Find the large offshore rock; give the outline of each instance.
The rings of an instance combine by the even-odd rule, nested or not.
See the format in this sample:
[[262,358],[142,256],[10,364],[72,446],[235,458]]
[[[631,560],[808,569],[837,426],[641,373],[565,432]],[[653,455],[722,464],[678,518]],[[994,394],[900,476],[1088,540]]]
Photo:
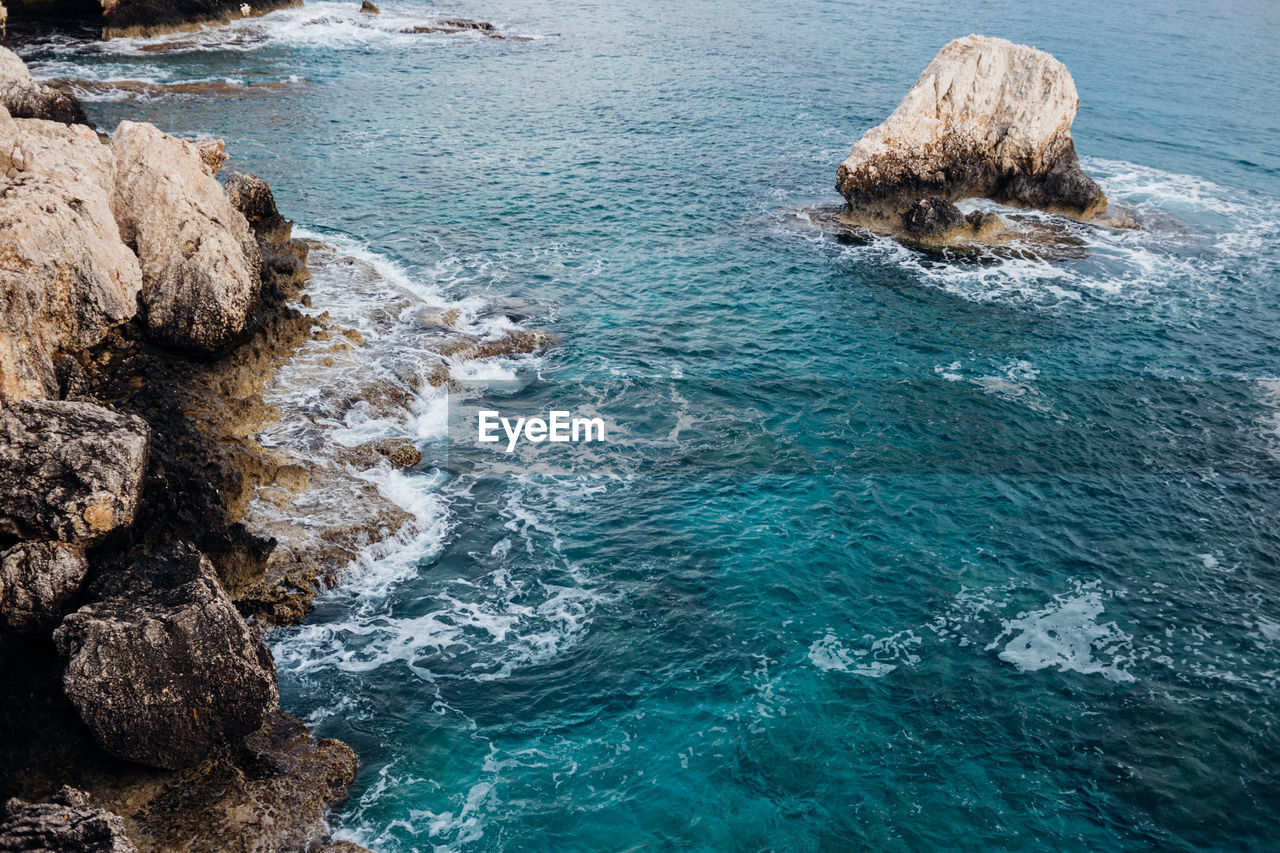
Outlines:
[[149,428],[138,416],[122,415],[91,403],[63,401],[24,401],[0,409],[0,534],[21,539],[57,540],[93,544],[118,527],[132,523],[147,462]]
[[164,134],[152,125],[125,121],[119,125],[110,142],[117,169],[114,209],[125,242],[134,246],[141,263],[143,281],[141,299],[144,323],[151,337],[164,344],[210,355],[234,343],[246,328],[261,287],[261,254],[246,220],[225,195],[199,145]]
[[243,17],[263,14],[278,9],[302,6],[302,0],[205,0],[101,0],[103,12],[103,38],[130,37],[149,37],[166,33],[194,30],[207,26],[225,24]]
[[1033,207],[1086,220],[1103,214],[1107,203],[1102,190],[1080,170],[1070,130],[1080,100],[1067,68],[1048,53],[1001,39],[972,35],[948,43],[935,57],[887,120],[867,132],[856,144],[837,172],[837,188],[846,198],[850,211],[898,228],[901,218],[923,200],[930,200],[926,217],[942,229],[966,227],[940,211],[940,205],[978,196],[1014,206]]
[[258,729],[278,701],[276,671],[269,651],[227,598],[209,561],[189,543],[165,546],[155,553],[105,567],[92,592],[99,599],[67,616],[53,636],[65,664],[62,687],[100,744],[115,756],[159,768],[176,769],[196,765],[219,743],[235,740]]
[[61,542],[22,542],[0,553],[0,638],[13,635],[52,631],[62,619],[69,603],[81,586],[88,569],[83,551]]
[[58,353],[82,350],[99,342],[110,330],[135,316],[142,277],[137,257],[122,241],[111,203],[115,181],[114,158],[89,127],[32,119],[13,119],[0,108],[0,276],[0,403],[23,399],[59,396],[54,361]]
[[20,58],[9,49],[0,46],[0,102],[13,117],[43,119],[69,124],[88,124],[87,118],[79,102],[72,96],[36,82]]
[[90,806],[88,794],[68,786],[64,786],[48,803],[31,803],[15,798],[8,800],[5,807],[7,815],[0,823],[0,853],[135,853],[137,849],[127,836],[123,818],[111,812]]

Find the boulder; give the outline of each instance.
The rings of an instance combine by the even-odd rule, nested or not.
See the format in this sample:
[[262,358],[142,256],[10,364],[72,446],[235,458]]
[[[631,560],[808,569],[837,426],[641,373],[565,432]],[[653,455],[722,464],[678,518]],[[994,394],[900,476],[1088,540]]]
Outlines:
[[278,701],[276,672],[270,652],[228,599],[208,559],[188,543],[177,543],[143,556],[105,567],[90,593],[98,599],[67,616],[53,636],[64,663],[63,689],[100,744],[114,756],[159,768],[176,769],[197,765],[217,744],[235,740],[258,729]]
[[273,281],[281,290],[294,292],[310,278],[307,262],[308,246],[305,241],[292,238],[293,223],[282,216],[277,209],[273,194],[268,184],[257,176],[246,174],[231,174],[223,188],[234,207],[245,217],[256,236],[263,263],[262,272],[264,281]]
[[13,119],[0,108],[0,276],[0,368],[0,403],[59,395],[54,362],[58,353],[81,350],[99,342],[110,330],[135,316],[143,278],[136,255],[123,243],[112,208],[115,178],[114,158],[89,127],[32,119]]
[[261,15],[277,9],[302,6],[302,0],[180,0],[102,0],[103,39],[122,37],[148,37],[168,33],[196,30],[206,26],[222,25],[247,16]]
[[62,123],[88,125],[88,120],[81,106],[75,97],[46,85],[41,85],[34,80],[22,60],[9,49],[0,46],[0,102],[13,117],[43,119]]
[[[1046,52],[1001,39],[972,35],[950,42],[936,56],[887,120],[866,132],[837,171],[837,188],[847,200],[850,212],[895,230],[902,227],[904,215],[919,221],[924,233],[936,234],[966,228],[947,207],[962,199],[979,197],[1014,206],[1037,208],[1087,220],[1105,214],[1107,202],[1102,190],[1080,169],[1070,129],[1080,101],[1067,67]],[[914,210],[922,200],[928,200],[925,208]]]
[[24,401],[0,409],[0,529],[0,534],[21,539],[57,540],[86,544],[96,543],[113,530],[133,522],[148,455],[149,428],[140,417],[118,414],[92,403],[64,401]]
[[137,849],[127,836],[123,818],[111,812],[89,806],[89,794],[65,785],[48,803],[29,803],[17,798],[9,799],[5,806],[7,815],[0,825],[0,853],[124,853],[137,853]]
[[244,333],[261,288],[261,254],[246,220],[225,195],[202,154],[200,145],[164,134],[152,125],[123,121],[110,141],[117,168],[114,208],[123,239],[135,247],[142,269],[141,309],[148,334],[157,342],[202,354],[214,354],[235,342]]
[[252,229],[261,238],[276,241],[288,240],[291,236],[292,223],[282,217],[277,208],[272,191],[267,183],[253,174],[237,173],[229,175],[224,190],[233,206],[244,216]]
[[78,549],[59,542],[23,542],[0,553],[0,638],[17,634],[49,633],[54,629],[67,611],[67,606],[81,586],[88,569],[84,554]]
[[360,12],[368,14],[379,14],[381,9],[369,0],[362,0]]

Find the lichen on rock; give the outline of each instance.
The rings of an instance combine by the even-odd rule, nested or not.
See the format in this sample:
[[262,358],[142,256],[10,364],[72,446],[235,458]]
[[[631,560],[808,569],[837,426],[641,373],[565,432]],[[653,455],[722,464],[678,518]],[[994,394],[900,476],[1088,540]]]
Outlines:
[[836,187],[847,200],[849,216],[872,228],[934,241],[979,236],[991,229],[990,221],[971,221],[948,208],[964,198],[986,198],[1006,205],[1036,208],[1088,221],[1104,214],[1108,203],[1101,189],[1080,168],[1070,130],[1080,102],[1073,79],[1064,65],[1048,53],[1002,39],[971,35],[948,43],[935,57],[887,120],[864,134],[838,169]]

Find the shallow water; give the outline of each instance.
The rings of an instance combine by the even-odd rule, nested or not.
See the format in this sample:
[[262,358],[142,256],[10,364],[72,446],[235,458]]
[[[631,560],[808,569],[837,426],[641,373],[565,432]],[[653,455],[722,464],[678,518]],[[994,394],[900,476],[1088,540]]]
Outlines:
[[[420,471],[370,475],[422,523],[393,547],[371,550],[348,585],[323,598],[306,624],[273,636],[284,705],[357,748],[366,766],[337,823],[341,834],[379,850],[695,850],[1268,848],[1280,834],[1278,470],[1280,447],[1280,116],[1274,108],[1280,11],[1266,2],[1139,9],[1096,1],[1044,9],[1013,3],[910,4],[494,2],[441,7],[387,0],[381,18],[360,17],[354,3],[321,2],[195,36],[105,45],[50,41],[24,49],[39,76],[160,83],[219,82],[215,92],[88,86],[90,115],[107,128],[122,118],[152,120],[175,133],[223,136],[234,159],[271,181],[282,209],[310,231],[373,263],[392,290],[439,308],[458,306],[468,330],[545,327],[564,339],[547,357],[452,366],[467,388],[449,402],[421,390],[401,413],[325,409],[323,388],[280,387],[297,417],[267,439],[351,442],[374,436],[410,436],[428,456]],[[1135,211],[1145,230],[1114,232],[1032,216],[1064,233],[1062,246],[969,257],[923,254],[886,240],[837,239],[813,221],[854,138],[888,113],[940,45],[973,30],[1038,45],[1067,62],[1081,93],[1076,145],[1113,202]],[[608,444],[503,453],[445,441],[450,420],[477,403],[524,413],[553,406],[601,412],[614,429]],[[391,383],[424,364],[414,310],[362,327],[383,302],[322,268],[312,289],[315,306],[368,333],[357,371],[385,370]],[[483,19],[526,41],[396,32],[433,16]]]

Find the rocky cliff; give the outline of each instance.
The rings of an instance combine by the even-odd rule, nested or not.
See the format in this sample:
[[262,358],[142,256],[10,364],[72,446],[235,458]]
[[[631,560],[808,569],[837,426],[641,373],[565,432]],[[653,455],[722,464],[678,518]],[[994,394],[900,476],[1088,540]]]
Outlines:
[[1070,130],[1080,102],[1073,79],[1064,65],[1046,52],[1001,39],[972,35],[951,42],[942,48],[886,121],[866,132],[838,168],[836,186],[847,201],[850,213],[875,229],[940,240],[989,233],[997,223],[982,215],[963,217],[953,205],[958,200],[979,197],[1014,206],[1037,208],[1083,220],[1098,218],[1108,208],[1104,193],[1080,168]]
[[150,125],[123,122],[106,143],[84,123],[77,104],[57,101],[37,118],[33,105],[47,96],[14,55],[0,48],[0,381],[0,796],[14,796],[0,825],[0,850],[353,850],[330,840],[323,816],[355,776],[355,756],[343,743],[314,739],[303,724],[279,710],[274,663],[236,590],[267,585],[263,568],[276,543],[251,536],[237,521],[248,493],[271,474],[272,460],[250,439],[255,426],[269,416],[257,395],[264,377],[316,324],[285,304],[307,279],[306,246],[293,239],[264,182],[240,175],[225,190],[215,177],[226,156],[220,143],[179,140]]

